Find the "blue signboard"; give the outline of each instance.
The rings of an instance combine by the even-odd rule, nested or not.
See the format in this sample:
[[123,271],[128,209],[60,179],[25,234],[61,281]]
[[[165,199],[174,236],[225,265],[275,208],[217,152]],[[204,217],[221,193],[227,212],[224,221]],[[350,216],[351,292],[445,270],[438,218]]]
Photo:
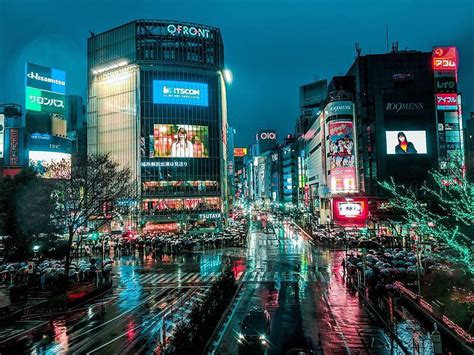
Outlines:
[[60,70],[39,65],[30,63],[26,63],[26,86],[32,88],[44,90],[61,94],[65,94],[66,90],[66,75],[65,71]]
[[202,83],[178,81],[154,80],[153,83],[153,102],[156,104],[174,104],[200,106],[208,106],[208,86],[206,83]]
[[58,152],[70,154],[72,153],[72,141],[66,138],[58,137],[47,134],[34,133],[29,136],[28,143],[28,147],[29,151],[55,152]]

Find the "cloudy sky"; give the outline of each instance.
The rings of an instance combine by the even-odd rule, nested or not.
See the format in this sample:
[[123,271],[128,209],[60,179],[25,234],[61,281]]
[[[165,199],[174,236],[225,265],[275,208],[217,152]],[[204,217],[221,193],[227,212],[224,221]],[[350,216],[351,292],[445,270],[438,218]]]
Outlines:
[[168,19],[206,24],[220,28],[224,37],[226,65],[233,71],[234,81],[228,91],[230,124],[237,130],[236,143],[241,146],[250,144],[257,128],[277,128],[280,135],[293,133],[295,120],[299,114],[298,101],[298,86],[312,81],[344,74],[355,58],[354,42],[360,42],[363,54],[383,53],[386,49],[385,25],[389,26],[389,42],[398,41],[401,49],[407,48],[428,51],[435,45],[457,45],[460,53],[460,88],[464,95],[465,117],[474,107],[474,0],[383,0],[323,0],[133,0],[0,0],[0,102],[24,103],[24,62],[30,62],[67,70],[68,94],[86,95],[86,42],[90,30],[99,33],[135,19]]

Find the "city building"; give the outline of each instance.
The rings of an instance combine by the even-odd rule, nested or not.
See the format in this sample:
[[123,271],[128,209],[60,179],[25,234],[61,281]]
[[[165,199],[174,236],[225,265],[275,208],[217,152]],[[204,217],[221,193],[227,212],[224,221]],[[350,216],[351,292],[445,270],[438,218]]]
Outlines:
[[220,224],[228,212],[227,121],[226,90],[223,73],[224,67],[224,51],[222,39],[219,29],[203,25],[172,21],[150,20],[136,20],[100,34],[92,35],[88,40],[88,101],[87,144],[89,153],[110,154],[112,159],[130,168],[140,194],[141,205],[140,226],[145,231],[170,230],[198,224]]
[[68,138],[72,141],[73,147],[73,153],[82,156],[87,156],[87,125],[86,106],[83,102],[83,97],[76,95],[67,95],[67,106],[68,110],[67,119],[67,127],[69,127],[67,134]]
[[55,168],[55,162],[66,161],[66,169],[70,170],[71,157],[74,153],[72,136],[73,128],[68,123],[68,102],[66,94],[67,83],[65,71],[32,63],[26,63],[25,82],[25,112],[24,131],[26,138],[25,164],[31,166],[42,178],[59,178],[69,175],[69,171],[61,171]]
[[[397,181],[415,187],[420,186],[427,178],[430,170],[444,167],[454,152],[463,152],[461,98],[457,91],[457,75],[458,57],[455,47],[435,47],[432,52],[398,51],[395,47],[391,53],[361,56],[357,57],[345,76],[333,77],[328,86],[328,97],[323,103],[324,108],[304,134],[308,198],[313,215],[321,222],[357,227],[380,224],[387,215],[385,208],[387,195],[378,182],[393,178]],[[283,160],[283,170],[285,175],[285,160]]]

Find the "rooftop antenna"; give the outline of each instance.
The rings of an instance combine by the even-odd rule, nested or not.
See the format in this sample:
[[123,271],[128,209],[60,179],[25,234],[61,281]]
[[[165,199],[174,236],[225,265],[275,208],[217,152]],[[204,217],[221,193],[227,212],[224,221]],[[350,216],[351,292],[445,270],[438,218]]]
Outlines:
[[388,24],[386,24],[386,51],[388,54],[389,50],[389,35]]
[[392,51],[393,53],[397,53],[398,51],[398,46],[399,48],[398,42],[394,42],[393,44],[392,42]]
[[359,43],[355,43],[355,48],[357,53],[357,57],[360,57],[362,49],[361,48]]

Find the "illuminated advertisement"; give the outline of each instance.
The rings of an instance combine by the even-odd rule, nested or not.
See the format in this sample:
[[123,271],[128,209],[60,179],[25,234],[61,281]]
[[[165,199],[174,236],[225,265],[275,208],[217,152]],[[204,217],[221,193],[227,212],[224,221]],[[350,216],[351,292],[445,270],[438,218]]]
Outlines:
[[456,47],[434,47],[432,54],[432,66],[434,70],[439,71],[445,70],[452,71],[457,71],[458,67],[458,55]]
[[158,104],[177,104],[181,105],[208,106],[208,85],[205,83],[159,80],[153,80],[153,103]]
[[436,95],[436,101],[437,109],[440,110],[457,110],[458,106],[458,97],[457,93],[439,93],[437,94]]
[[246,156],[248,152],[247,153],[247,148],[234,148],[234,157],[241,157]]
[[4,146],[4,134],[5,116],[2,114],[0,114],[0,158],[3,158]]
[[[46,178],[58,179],[61,178],[70,178],[71,162],[71,155],[66,153],[55,152],[35,151],[29,150],[29,159],[30,165],[41,177]],[[55,164],[65,160],[65,167],[60,169],[55,168]]]
[[20,149],[19,148],[19,129],[15,128],[11,128],[10,130],[9,128],[9,161],[8,165],[12,166],[16,166],[20,164],[19,153]]
[[333,200],[333,216],[335,221],[339,224],[346,226],[352,225],[355,226],[365,226],[368,216],[368,202],[367,198],[361,197],[348,198],[338,197],[334,197]]
[[195,37],[209,38],[210,31],[211,30],[193,26],[180,25],[178,25],[171,24],[167,26],[167,32],[172,35],[182,35],[186,36]]
[[208,126],[187,125],[165,124],[155,124],[153,136],[150,136],[150,158],[209,158],[208,144],[209,142],[208,135]]
[[392,155],[427,154],[426,131],[412,131],[407,130],[403,131],[386,131],[386,140],[387,154]]
[[332,193],[354,191],[356,190],[356,173],[355,158],[354,135],[353,121],[337,121],[328,123],[328,130],[329,136],[327,144],[329,177],[329,186]]
[[26,63],[26,86],[32,88],[40,89],[61,94],[66,94],[66,75],[65,71],[59,70],[52,68],[45,67],[40,65],[30,63]]
[[66,105],[65,96],[60,94],[29,87],[26,87],[26,109],[31,111],[52,113],[65,114],[66,112],[65,107]]
[[259,131],[257,134],[257,140],[276,140],[277,138],[276,132],[274,131]]
[[68,139],[54,136],[47,134],[43,134],[35,133],[28,136],[28,149],[32,151],[58,152],[71,154],[72,150],[72,141]]
[[327,116],[338,115],[353,115],[353,106],[352,102],[348,101],[334,101],[336,102],[331,102],[327,104],[324,110],[324,111]]
[[435,76],[435,92],[440,93],[456,93],[457,91],[457,85],[456,80],[454,76],[446,76],[442,75],[444,76]]

